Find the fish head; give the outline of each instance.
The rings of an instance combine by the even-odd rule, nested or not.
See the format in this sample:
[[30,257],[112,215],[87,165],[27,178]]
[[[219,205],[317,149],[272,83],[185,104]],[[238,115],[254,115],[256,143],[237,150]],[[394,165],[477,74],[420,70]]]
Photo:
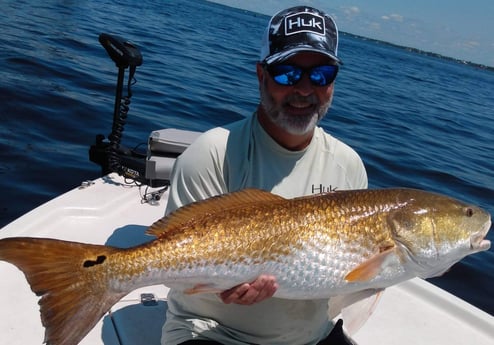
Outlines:
[[488,250],[491,242],[485,239],[491,225],[491,215],[481,208],[446,196],[417,190],[408,190],[400,197],[402,206],[390,213],[389,218],[393,237],[402,254],[402,258],[415,272],[418,277],[428,278],[440,275],[447,271],[451,266],[466,256],[478,252]]

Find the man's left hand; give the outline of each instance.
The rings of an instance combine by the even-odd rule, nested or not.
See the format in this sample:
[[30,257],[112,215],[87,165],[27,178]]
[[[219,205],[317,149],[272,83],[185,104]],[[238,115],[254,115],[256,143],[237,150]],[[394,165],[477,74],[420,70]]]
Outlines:
[[257,279],[250,283],[241,284],[234,287],[219,294],[219,296],[225,304],[236,303],[234,304],[251,305],[262,301],[273,296],[277,289],[278,285],[274,276],[266,275],[260,275]]

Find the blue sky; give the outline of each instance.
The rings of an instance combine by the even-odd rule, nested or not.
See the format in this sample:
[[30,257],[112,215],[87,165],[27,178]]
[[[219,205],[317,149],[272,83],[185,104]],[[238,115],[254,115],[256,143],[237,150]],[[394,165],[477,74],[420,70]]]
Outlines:
[[432,52],[459,59],[487,65],[494,67],[494,0],[351,0],[301,0],[297,1],[287,0],[212,0],[212,1],[269,15],[289,6],[304,4],[323,9],[335,18],[340,30],[346,32]]

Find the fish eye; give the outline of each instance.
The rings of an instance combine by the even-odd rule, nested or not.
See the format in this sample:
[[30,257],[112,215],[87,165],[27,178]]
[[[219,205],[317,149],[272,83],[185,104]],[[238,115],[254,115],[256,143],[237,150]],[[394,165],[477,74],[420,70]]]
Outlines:
[[465,213],[467,217],[472,217],[474,213],[473,209],[469,207],[470,208],[466,208]]

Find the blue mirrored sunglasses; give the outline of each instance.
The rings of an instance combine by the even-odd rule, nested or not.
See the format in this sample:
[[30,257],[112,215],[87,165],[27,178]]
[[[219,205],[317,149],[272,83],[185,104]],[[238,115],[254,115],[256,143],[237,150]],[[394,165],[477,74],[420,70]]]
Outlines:
[[296,84],[301,80],[304,73],[307,73],[312,84],[316,86],[329,86],[335,79],[338,72],[338,65],[322,65],[306,69],[293,65],[276,64],[274,65],[267,65],[267,70],[275,82],[280,85],[288,86],[292,86]]

